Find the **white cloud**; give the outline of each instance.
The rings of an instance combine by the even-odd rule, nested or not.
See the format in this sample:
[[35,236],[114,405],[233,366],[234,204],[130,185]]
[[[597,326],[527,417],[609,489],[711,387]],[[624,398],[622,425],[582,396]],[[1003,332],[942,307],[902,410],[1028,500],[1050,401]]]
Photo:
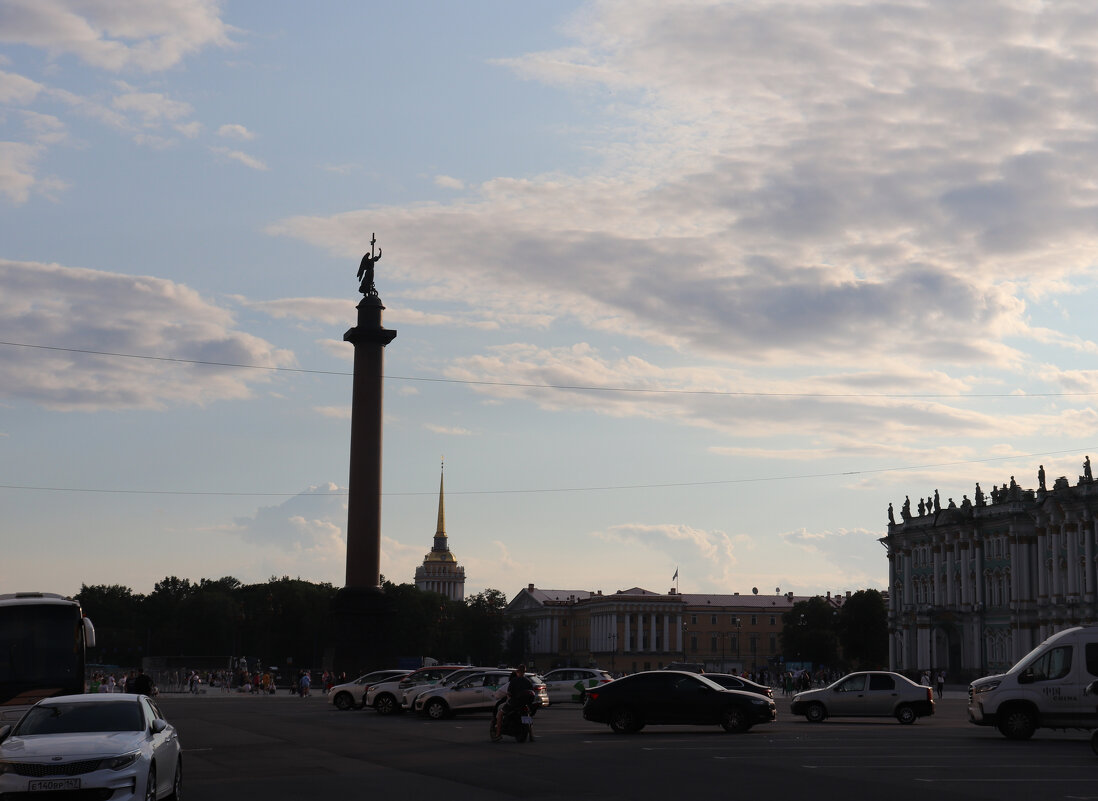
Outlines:
[[219,127],[217,134],[222,137],[247,141],[255,139],[255,134],[242,125],[238,124],[226,124]]
[[434,433],[450,436],[470,436],[475,433],[467,428],[452,426],[446,426],[430,423],[424,423],[422,427]]
[[0,142],[0,194],[10,202],[18,204],[25,203],[29,198],[36,181],[35,167],[41,154],[41,149],[35,146],[16,142]]
[[[223,363],[286,366],[293,364],[293,355],[236,328],[231,311],[211,303],[190,288],[168,280],[32,262],[0,261],[0,339],[17,343]],[[120,358],[16,347],[0,348],[0,395],[61,410],[154,409],[176,404],[207,404],[215,401],[251,397],[253,385],[272,380],[265,371],[193,366],[153,360]],[[108,317],[101,313],[103,307],[112,309]]]
[[70,53],[92,66],[113,71],[132,68],[150,71],[164,70],[176,65],[186,56],[209,46],[230,47],[230,28],[221,20],[218,0],[190,0],[186,2],[150,3],[140,0],[6,0],[0,7],[0,42],[42,48],[53,58]]
[[458,190],[463,190],[466,184],[459,179],[444,175],[437,175],[434,180],[435,185],[444,188]]
[[265,171],[270,169],[264,162],[239,150],[233,150],[223,147],[211,146],[210,150],[215,153],[236,161],[254,170]]
[[[148,92],[127,91],[123,94],[115,96],[112,100],[112,106],[119,111],[135,114],[141,118],[145,126],[154,126],[166,121],[174,121],[192,114],[194,109],[190,104],[169,98],[161,93]],[[123,85],[128,91],[131,87]]]
[[348,405],[346,406],[322,406],[314,407],[314,411],[325,417],[342,420],[351,420],[352,407]]
[[17,74],[0,71],[0,103],[19,106],[28,104],[36,99],[45,88],[42,84]]

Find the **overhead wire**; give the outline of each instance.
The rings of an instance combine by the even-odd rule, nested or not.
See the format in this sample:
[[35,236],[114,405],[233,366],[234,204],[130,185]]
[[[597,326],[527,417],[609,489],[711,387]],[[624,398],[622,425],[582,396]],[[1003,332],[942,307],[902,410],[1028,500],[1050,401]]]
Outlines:
[[[841,398],[920,399],[948,399],[1082,397],[1097,396],[1098,391],[1054,392],[1026,392],[1016,391],[989,393],[837,393],[815,392],[772,392],[729,390],[698,390],[656,387],[623,387],[577,384],[560,384],[396,375],[389,374],[383,377],[388,380],[512,388],[623,393],[742,397]],[[70,353],[195,365],[305,374],[353,376],[353,371],[340,371],[179,358],[1,341],[0,346],[17,347]]]

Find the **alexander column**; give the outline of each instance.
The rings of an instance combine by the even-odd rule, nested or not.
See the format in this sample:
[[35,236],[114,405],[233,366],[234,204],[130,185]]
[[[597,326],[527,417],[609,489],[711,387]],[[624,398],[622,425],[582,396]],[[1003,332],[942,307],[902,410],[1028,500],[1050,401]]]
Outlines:
[[364,296],[357,306],[357,325],[346,332],[343,339],[354,346],[354,365],[348,498],[346,585],[347,590],[378,590],[380,582],[383,378],[384,347],[396,337],[397,332],[382,327],[383,306],[374,283],[374,266],[382,254],[380,249],[374,254],[376,239],[372,233],[370,254],[365,254],[359,266],[360,291]]

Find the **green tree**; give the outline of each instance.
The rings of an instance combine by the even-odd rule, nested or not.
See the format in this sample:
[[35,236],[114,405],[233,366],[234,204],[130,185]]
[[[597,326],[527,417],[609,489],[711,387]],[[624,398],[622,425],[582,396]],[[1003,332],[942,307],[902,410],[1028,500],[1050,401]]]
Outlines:
[[782,614],[783,628],[781,639],[783,655],[787,661],[810,662],[814,665],[835,665],[838,659],[837,610],[824,598],[818,596],[794,604],[791,610]]
[[504,640],[507,624],[505,612],[507,604],[507,598],[500,590],[488,589],[466,599],[462,613],[462,639],[466,650],[468,662],[478,665],[494,665],[502,663],[504,647]]
[[96,648],[88,650],[88,660],[93,663],[114,664],[129,667],[139,664],[144,636],[142,608],[143,596],[134,594],[130,588],[120,585],[82,585],[76,599],[80,602],[83,613],[91,620],[96,629]]
[[880,669],[888,667],[888,634],[887,611],[883,596],[879,591],[871,589],[855,592],[842,605],[838,620],[838,635],[845,659],[858,669]]

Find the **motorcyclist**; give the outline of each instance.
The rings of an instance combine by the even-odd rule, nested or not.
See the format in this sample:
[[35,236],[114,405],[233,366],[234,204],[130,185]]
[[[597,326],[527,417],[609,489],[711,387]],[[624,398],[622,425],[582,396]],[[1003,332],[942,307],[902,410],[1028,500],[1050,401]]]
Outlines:
[[535,694],[533,682],[526,675],[526,664],[519,664],[510,677],[507,685],[506,700],[498,707],[496,717],[496,735],[499,736],[502,728],[502,721],[505,714],[513,709],[532,702]]

